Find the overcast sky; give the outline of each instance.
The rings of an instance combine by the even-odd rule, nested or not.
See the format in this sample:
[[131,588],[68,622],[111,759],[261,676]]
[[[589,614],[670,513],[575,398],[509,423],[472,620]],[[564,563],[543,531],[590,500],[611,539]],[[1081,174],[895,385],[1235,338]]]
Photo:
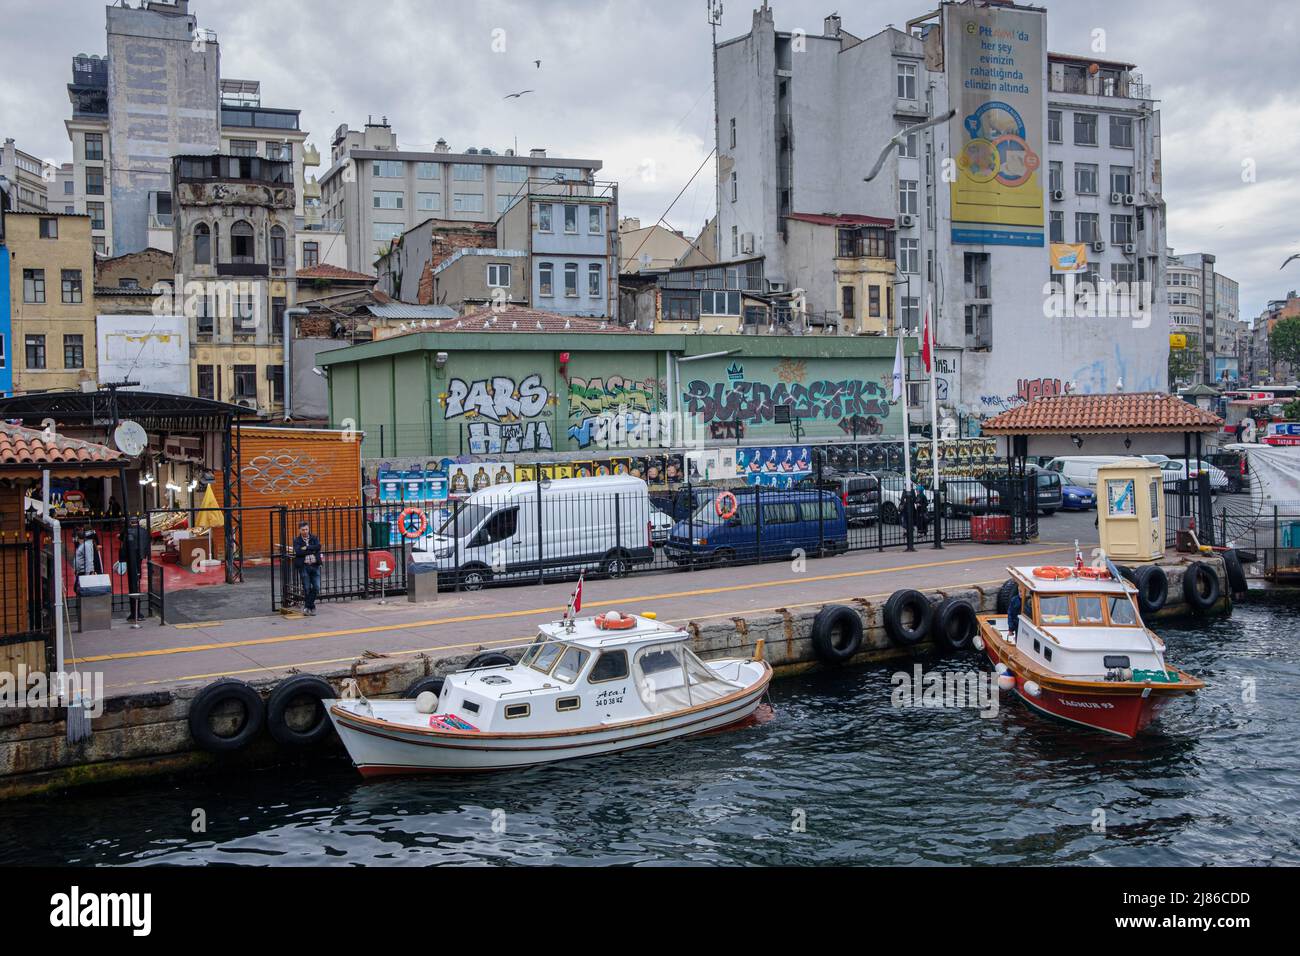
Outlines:
[[[713,101],[705,0],[205,0],[192,0],[192,12],[220,38],[223,76],[261,80],[265,106],[302,109],[302,123],[326,157],[332,131],[343,122],[357,128],[371,115],[387,115],[403,148],[429,147],[441,136],[455,149],[545,146],[552,154],[604,160],[604,175],[621,183],[621,212],[652,222],[660,217],[712,148]],[[1281,260],[1300,249],[1300,81],[1293,64],[1300,39],[1300,5],[1291,0],[1092,0],[1087,4],[1046,0],[1052,51],[1088,53],[1096,30],[1105,30],[1106,56],[1136,63],[1160,102],[1170,245],[1178,252],[1214,252],[1220,271],[1242,282],[1241,316],[1257,316],[1267,301],[1300,286],[1300,261],[1279,274]],[[62,162],[71,158],[63,121],[71,112],[65,89],[74,53],[105,53],[103,0],[0,0],[0,135],[44,159]],[[864,37],[930,9],[915,0],[878,0],[838,6],[847,30]],[[714,194],[711,162],[666,217],[671,226],[693,233],[711,214]],[[840,0],[772,0],[778,29],[815,32]],[[747,33],[755,0],[727,0],[720,38]],[[1256,181],[1243,183],[1243,162],[1251,162]],[[526,88],[535,92],[509,101],[502,96]]]

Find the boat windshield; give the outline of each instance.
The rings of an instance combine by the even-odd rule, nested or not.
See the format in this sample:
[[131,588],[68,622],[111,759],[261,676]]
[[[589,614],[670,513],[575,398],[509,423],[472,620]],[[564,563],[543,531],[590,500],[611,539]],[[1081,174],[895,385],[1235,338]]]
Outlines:
[[1080,595],[1075,598],[1076,615],[1077,623],[1081,625],[1104,625],[1105,621],[1102,610],[1102,600],[1100,596],[1088,596]]
[[548,642],[539,646],[538,651],[527,665],[544,674],[549,674],[568,646],[557,642]]
[[588,651],[570,645],[560,658],[558,663],[555,667],[552,676],[567,683],[573,683],[584,668],[590,655]]
[[1038,625],[1068,625],[1072,623],[1068,596],[1062,595],[1041,595],[1038,599],[1039,614]]
[[548,638],[543,634],[539,634],[532,643],[525,651],[521,657],[520,662],[521,665],[530,666],[542,648],[547,642]]
[[1109,597],[1109,607],[1108,607],[1110,623],[1114,626],[1136,626],[1138,622],[1137,612],[1130,597],[1125,595]]

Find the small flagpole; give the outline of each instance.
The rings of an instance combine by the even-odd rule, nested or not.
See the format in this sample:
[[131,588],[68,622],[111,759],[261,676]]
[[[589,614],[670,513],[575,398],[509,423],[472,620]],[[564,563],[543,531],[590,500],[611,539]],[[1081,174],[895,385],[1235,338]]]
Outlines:
[[932,473],[931,501],[937,501],[940,465],[939,456],[939,437],[937,425],[937,389],[935,371],[937,354],[936,345],[936,337],[933,330],[934,325],[933,308],[933,294],[929,293],[927,301],[925,332],[928,341],[929,357],[929,374],[931,417]]

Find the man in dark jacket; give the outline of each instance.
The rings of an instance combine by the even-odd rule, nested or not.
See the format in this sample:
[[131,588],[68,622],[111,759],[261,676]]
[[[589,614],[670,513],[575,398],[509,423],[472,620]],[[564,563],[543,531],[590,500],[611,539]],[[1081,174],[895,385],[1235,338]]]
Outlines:
[[299,577],[302,588],[304,601],[304,613],[309,616],[315,616],[315,603],[320,587],[320,559],[321,545],[318,538],[312,534],[308,522],[300,524],[298,536],[294,538],[293,551],[293,566]]
[[[125,563],[129,593],[135,594],[141,593],[141,564],[149,559],[151,550],[151,535],[144,523],[145,518],[127,518],[127,525],[121,536],[121,556]],[[127,621],[134,623],[143,620],[146,615],[141,612],[140,598],[132,597],[130,601],[130,615]]]

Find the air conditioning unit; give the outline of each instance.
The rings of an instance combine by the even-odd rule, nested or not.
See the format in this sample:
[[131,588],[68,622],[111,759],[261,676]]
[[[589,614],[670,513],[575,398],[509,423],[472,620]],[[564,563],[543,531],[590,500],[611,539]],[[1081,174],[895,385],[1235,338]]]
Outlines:
[[897,221],[898,223],[898,228],[902,229],[911,228],[915,222],[915,216],[908,214],[900,214]]
[[1134,194],[1125,194],[1123,198],[1123,204],[1127,206],[1133,206],[1136,202],[1136,198]]
[[1052,201],[1059,202],[1064,201],[1065,197],[1064,190],[1058,190],[1053,190],[1051,194]]
[[1124,199],[1124,194],[1116,192],[1111,194],[1111,204],[1116,205],[1122,204]]
[[754,254],[754,233],[745,233],[741,235],[740,244],[741,252],[745,254]]
[[1136,245],[1133,243],[1126,243],[1123,247],[1123,251],[1125,255],[1134,255],[1136,252]]
[[1091,247],[1092,251],[1098,253],[1104,252],[1106,248],[1106,243],[1100,240],[1092,242]]

